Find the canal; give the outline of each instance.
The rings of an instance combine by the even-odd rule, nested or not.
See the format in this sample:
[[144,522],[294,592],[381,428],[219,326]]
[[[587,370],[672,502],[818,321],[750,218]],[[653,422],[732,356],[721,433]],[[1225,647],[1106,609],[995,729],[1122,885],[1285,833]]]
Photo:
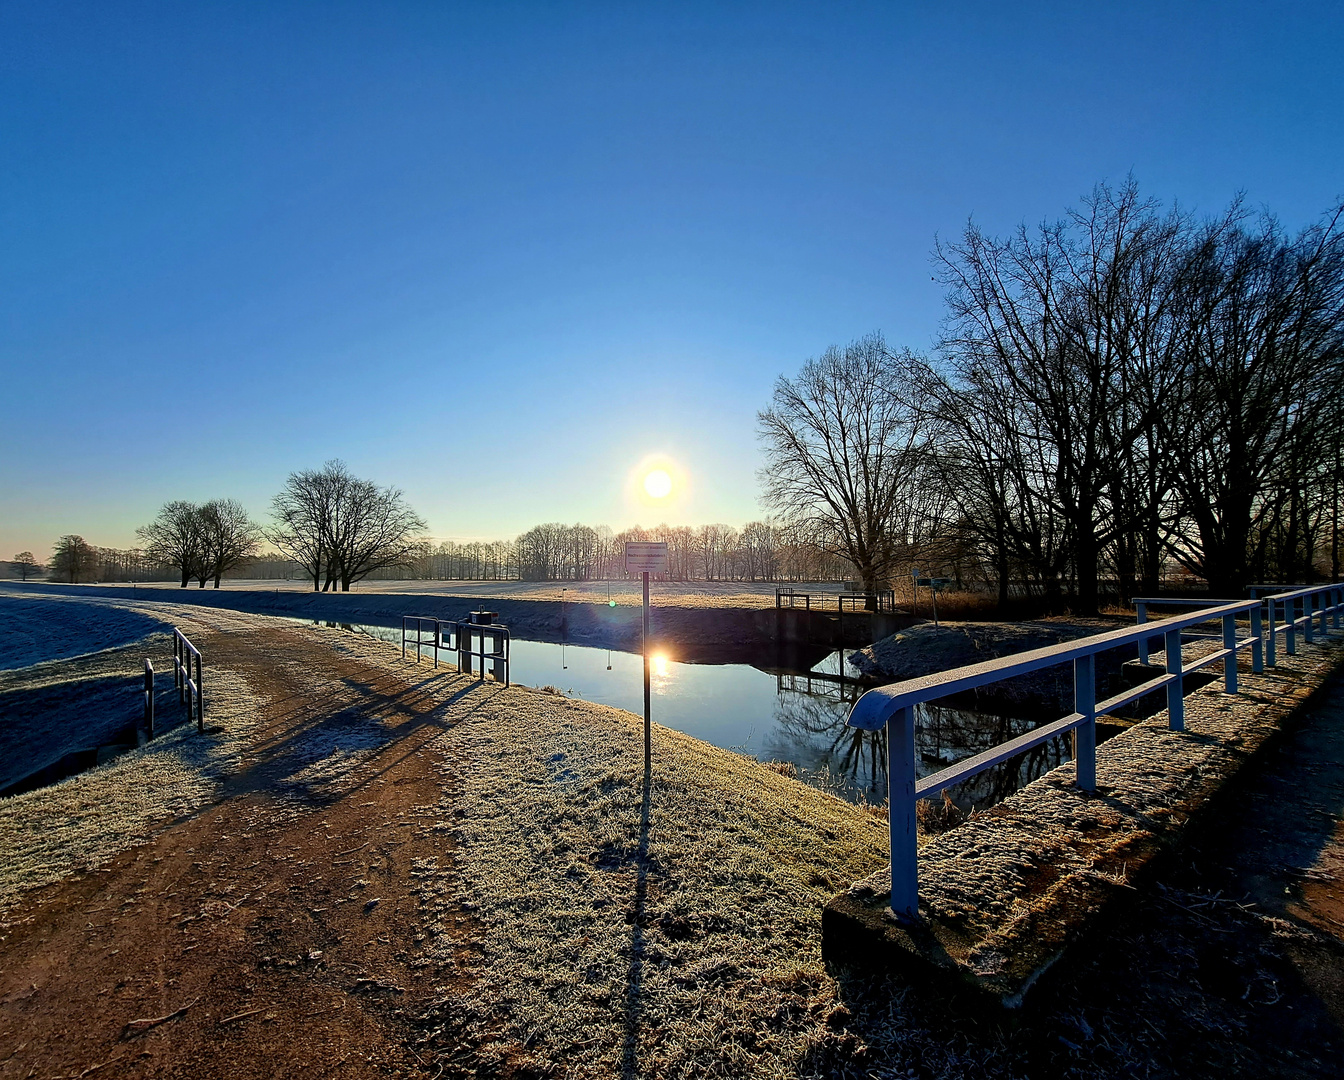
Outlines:
[[[867,732],[845,726],[850,706],[871,685],[845,659],[848,651],[820,651],[782,656],[771,649],[753,663],[685,663],[666,651],[655,652],[651,662],[652,714],[654,722],[763,762],[773,762],[802,780],[851,801],[885,802],[887,785],[885,732]],[[621,708],[642,715],[642,658],[638,654],[576,645],[514,639],[511,644],[512,681],[526,686],[554,688],[565,695]],[[916,720],[918,772],[924,776],[1057,718],[1053,715],[1004,715],[939,705],[920,705]],[[1050,741],[949,791],[949,795],[963,810],[990,806],[1070,757],[1068,736]],[[401,646],[400,627],[328,623],[323,625],[370,635]],[[441,661],[456,658],[441,651]]]

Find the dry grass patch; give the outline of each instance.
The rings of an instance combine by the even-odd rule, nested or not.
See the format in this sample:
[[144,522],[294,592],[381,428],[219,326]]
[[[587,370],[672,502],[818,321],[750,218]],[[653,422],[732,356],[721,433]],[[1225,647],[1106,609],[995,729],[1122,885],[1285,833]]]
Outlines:
[[443,806],[463,847],[453,895],[436,894],[433,875],[426,875],[425,900],[445,911],[454,902],[470,910],[482,929],[480,979],[469,1003],[479,1029],[504,1018],[514,1047],[539,1071],[558,1066],[558,1075],[605,1076],[626,1071],[658,1076],[792,1075],[834,1001],[820,956],[820,909],[828,895],[883,863],[885,825],[870,814],[740,757],[663,728],[654,728],[654,770],[645,801],[640,720],[619,710],[514,689],[492,693],[472,721],[444,736],[458,794]]

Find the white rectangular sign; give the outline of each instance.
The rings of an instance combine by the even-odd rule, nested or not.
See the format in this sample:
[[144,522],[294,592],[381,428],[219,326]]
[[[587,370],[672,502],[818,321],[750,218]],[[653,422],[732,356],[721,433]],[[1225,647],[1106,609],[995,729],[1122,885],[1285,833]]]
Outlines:
[[625,542],[625,569],[627,573],[666,573],[668,568],[668,551],[666,542]]

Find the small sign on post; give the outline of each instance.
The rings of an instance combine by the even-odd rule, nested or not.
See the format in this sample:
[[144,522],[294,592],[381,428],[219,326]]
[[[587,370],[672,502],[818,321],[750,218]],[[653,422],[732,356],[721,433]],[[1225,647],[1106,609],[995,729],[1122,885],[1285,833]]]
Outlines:
[[625,542],[625,568],[627,573],[640,573],[642,578],[643,596],[643,631],[642,640],[644,691],[644,753],[646,774],[651,771],[651,717],[650,660],[648,652],[648,641],[650,625],[650,593],[649,586],[651,573],[666,573],[668,568],[668,551],[666,542]]

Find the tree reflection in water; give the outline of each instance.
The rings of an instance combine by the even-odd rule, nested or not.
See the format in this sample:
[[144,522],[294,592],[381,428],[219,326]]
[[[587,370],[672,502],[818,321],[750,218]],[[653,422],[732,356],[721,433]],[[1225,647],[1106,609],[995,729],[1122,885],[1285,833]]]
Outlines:
[[[766,757],[795,763],[805,779],[849,799],[883,803],[887,793],[886,731],[866,731],[846,726],[849,709],[866,687],[853,683],[829,682],[803,676],[780,675],[774,714],[776,725],[765,743]],[[917,773],[921,778],[1024,733],[1049,719],[1032,719],[984,713],[935,704],[923,704],[916,711]],[[1071,757],[1068,736],[1060,736],[947,790],[951,799],[964,809],[987,807],[1003,800],[1021,787]]]

